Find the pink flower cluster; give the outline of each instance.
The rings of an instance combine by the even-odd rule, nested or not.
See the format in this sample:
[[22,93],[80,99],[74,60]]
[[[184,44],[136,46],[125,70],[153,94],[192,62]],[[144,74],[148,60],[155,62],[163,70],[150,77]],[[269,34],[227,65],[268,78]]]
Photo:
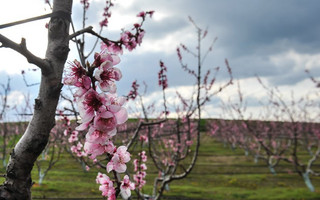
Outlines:
[[[142,18],[141,22],[134,24],[131,31],[123,30],[118,41],[114,41],[104,38],[101,48],[103,52],[94,54],[94,60],[92,64],[88,63],[84,66],[78,61],[71,62],[69,70],[66,73],[63,81],[65,85],[75,86],[77,89],[74,95],[74,101],[76,102],[80,117],[79,125],[73,133],[69,129],[65,132],[70,134],[69,142],[75,144],[71,148],[78,156],[85,155],[97,162],[98,156],[105,155],[108,162],[106,168],[106,172],[124,173],[127,169],[126,163],[130,161],[130,154],[125,146],[116,147],[112,141],[112,137],[116,135],[117,131],[117,127],[127,121],[128,117],[127,111],[123,106],[127,98],[116,96],[116,82],[122,78],[122,72],[115,66],[120,62],[119,54],[123,54],[123,47],[131,51],[141,44],[145,31],[141,28],[147,16],[151,17],[155,11],[141,12],[136,16]],[[103,196],[107,196],[110,199],[116,199],[115,194],[119,192],[114,189],[114,184],[107,175],[99,173],[96,181],[101,185],[99,188]],[[125,176],[120,186],[122,198],[128,198],[135,185],[131,183],[128,176]],[[111,15],[110,8],[114,6],[111,0],[106,0],[106,5],[103,15],[104,19],[100,23],[101,28],[108,25],[108,20]],[[86,135],[84,145],[79,142],[77,131],[83,131],[88,130]],[[85,10],[89,8],[89,0],[81,0]],[[133,99],[137,96],[137,92],[131,94]],[[139,167],[144,169],[145,164]],[[84,149],[84,153],[82,153],[81,149]],[[116,180],[118,185],[120,180]],[[134,87],[138,88],[137,83]]]
[[102,192],[102,196],[104,196],[108,197],[108,200],[115,200],[116,198],[115,193],[116,195],[116,192],[113,186],[113,183],[111,179],[105,174],[103,174],[99,172],[96,179],[96,183],[99,184],[100,184],[99,190]]
[[113,155],[112,159],[111,160],[107,165],[107,170],[108,174],[111,170],[114,170],[119,173],[123,173],[125,172],[127,168],[126,163],[130,161],[130,154],[131,153],[127,152],[127,147],[123,146],[120,146]]
[[[99,172],[96,179],[97,184],[100,184],[99,190],[102,192],[102,195],[108,197],[108,200],[116,200],[116,191],[113,185],[114,185],[112,180],[105,174],[103,174]],[[131,182],[130,181],[128,175],[125,175],[123,179],[123,181],[121,181],[120,190],[120,192],[122,196],[124,199],[128,199],[131,195],[131,190],[133,190],[135,189],[135,185]]]
[[[127,50],[131,51],[141,44],[145,33],[144,29],[142,29],[142,25],[144,22],[146,18],[146,16],[148,16],[152,17],[154,11],[150,11],[146,12],[141,12],[136,16],[142,18],[142,20],[140,24],[136,22],[133,26],[132,31],[135,31],[135,33],[132,32],[127,30],[122,32],[118,41],[113,41],[106,39],[104,40],[102,45],[101,48],[104,49],[108,49],[108,51],[117,54],[122,54],[123,52],[123,45]],[[108,12],[107,12],[105,20],[101,22],[100,23],[101,26],[105,26],[108,22],[107,20],[108,16]]]
[[132,99],[130,100],[135,100],[138,95],[138,92],[139,84],[137,84],[137,80],[135,80],[132,84],[132,89],[127,96],[127,100]]
[[108,26],[108,22],[109,22],[108,20],[111,16],[111,11],[110,13],[109,9],[114,6],[114,4],[110,1],[112,0],[106,0],[106,5],[104,9],[103,15],[104,19],[100,22],[100,26],[102,27],[104,26]]
[[121,194],[124,199],[128,199],[131,195],[131,190],[134,190],[135,188],[135,184],[131,182],[128,176],[129,175],[125,175],[123,181],[121,183],[120,188],[120,192]]
[[137,155],[139,155],[139,159],[135,159],[133,163],[134,163],[134,172],[136,172],[135,176],[134,174],[133,176],[135,183],[136,187],[140,189],[146,184],[146,179],[145,181],[147,167],[145,163],[146,163],[147,159],[147,156],[145,151],[142,151],[142,152]]
[[163,86],[162,87],[163,90],[167,88],[168,86],[167,79],[167,75],[164,73],[167,72],[167,68],[166,67],[162,61],[160,61],[160,70],[158,74],[159,86]]
[[79,157],[83,157],[87,156],[87,153],[83,151],[83,145],[79,142],[78,141],[77,145],[75,145],[71,146],[71,152],[72,152],[78,156]]
[[[114,66],[120,62],[120,58],[115,54],[111,54],[104,51],[101,53],[95,53],[93,65],[87,66],[88,69],[84,68],[78,61],[74,61],[71,65],[70,71],[66,75],[64,79],[64,84],[76,86],[78,88],[74,95],[81,119],[80,124],[70,136],[69,142],[74,142],[78,140],[77,135],[78,131],[88,130],[85,143],[83,148],[85,152],[91,159],[95,160],[97,156],[106,154],[109,161],[106,168],[108,173],[113,170],[118,173],[124,173],[127,168],[126,164],[130,159],[130,154],[125,146],[116,147],[110,139],[117,134],[117,126],[127,121],[128,115],[126,109],[122,106],[126,101],[126,97],[117,97],[115,81],[119,81],[122,76],[121,71]],[[113,199],[114,193],[113,184],[107,176],[99,174],[97,180],[101,185],[99,189],[102,191],[102,195]],[[123,183],[122,192],[124,196],[132,193],[128,189],[132,189],[131,185],[125,177]],[[72,151],[78,154],[79,150],[82,148],[81,144],[72,147]]]
[[154,13],[154,11],[146,11],[148,12],[141,11],[137,16],[137,17],[141,17],[144,21],[146,19],[144,18],[148,15],[149,15],[151,19]]
[[75,130],[72,130],[70,120],[62,111],[59,111],[60,116],[63,118],[63,126],[65,129],[63,134],[67,137],[68,135],[68,142],[72,144],[72,145],[70,148],[71,152],[75,154],[75,155],[79,157],[83,157],[87,156],[87,153],[83,151],[83,145],[79,140],[79,136],[78,138],[79,132]]
[[72,131],[69,138],[68,137],[68,142],[71,143],[78,141],[78,131]]

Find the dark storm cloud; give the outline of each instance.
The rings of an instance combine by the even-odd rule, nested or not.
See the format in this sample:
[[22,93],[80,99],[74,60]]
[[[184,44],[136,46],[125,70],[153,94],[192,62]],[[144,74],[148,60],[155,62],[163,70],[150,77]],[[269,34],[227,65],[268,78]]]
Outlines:
[[[227,24],[227,30],[226,34],[231,41],[228,45],[238,57],[242,55],[240,54],[253,53],[257,50],[261,51],[261,53],[267,53],[271,51],[280,51],[286,48],[298,48],[301,46],[303,51],[310,49],[312,52],[312,46],[314,47],[319,44],[319,30],[320,25],[316,19],[320,17],[318,10],[319,8],[319,2],[315,2],[313,5],[310,5],[311,1],[305,4],[300,1],[283,1],[279,2],[269,1],[251,1],[251,6],[244,8],[240,8],[241,12],[237,9],[230,10],[227,21],[221,22]],[[283,47],[279,42],[283,41],[287,41],[287,46]],[[271,45],[272,48],[267,48]],[[236,44],[235,45],[231,47],[232,44]]]

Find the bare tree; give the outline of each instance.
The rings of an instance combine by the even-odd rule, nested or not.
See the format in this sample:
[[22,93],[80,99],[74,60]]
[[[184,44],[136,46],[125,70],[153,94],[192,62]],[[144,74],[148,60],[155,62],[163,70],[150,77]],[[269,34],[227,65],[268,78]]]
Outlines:
[[[139,179],[135,177],[136,185],[136,192],[139,199],[159,199],[163,196],[163,192],[168,188],[169,183],[186,178],[193,170],[197,162],[200,147],[201,131],[200,122],[202,118],[202,111],[207,103],[216,95],[221,92],[233,82],[232,73],[227,60],[225,60],[226,67],[229,76],[226,82],[220,86],[214,87],[218,72],[220,69],[219,67],[203,72],[204,62],[207,56],[212,51],[215,38],[203,55],[202,52],[202,43],[207,34],[207,30],[202,29],[189,17],[190,22],[194,25],[197,35],[197,45],[195,53],[182,43],[177,49],[177,56],[180,62],[182,68],[194,81],[192,96],[185,97],[177,91],[177,96],[179,102],[175,109],[175,113],[179,116],[174,120],[165,118],[168,112],[168,103],[166,99],[165,90],[168,87],[166,73],[167,69],[162,61],[160,61],[159,84],[162,88],[163,92],[163,105],[164,109],[162,117],[157,118],[157,120],[151,120],[148,115],[154,112],[151,106],[145,106],[142,95],[137,91],[137,84],[135,81],[132,85],[133,90],[129,92],[129,97],[137,97],[142,111],[143,116],[131,139],[127,144],[128,150],[132,151],[136,143],[143,142],[140,136],[144,136],[148,144],[146,152],[152,161],[152,165],[158,170],[159,176],[155,177],[152,194],[147,194],[143,192],[139,186]],[[195,58],[197,65],[189,67],[183,60],[181,49],[185,54]],[[135,172],[139,175],[144,173],[141,165],[143,150],[138,156]],[[151,108],[151,112],[148,112],[149,108]]]

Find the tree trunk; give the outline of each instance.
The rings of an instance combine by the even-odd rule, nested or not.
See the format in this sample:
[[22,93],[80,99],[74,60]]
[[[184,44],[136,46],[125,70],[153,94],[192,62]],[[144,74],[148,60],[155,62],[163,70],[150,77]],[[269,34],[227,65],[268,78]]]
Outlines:
[[315,192],[315,189],[310,179],[309,174],[310,173],[306,172],[302,174],[302,176],[306,185],[311,192]]
[[34,115],[27,128],[24,134],[12,151],[11,156],[6,171],[6,180],[0,187],[0,200],[27,200],[31,199],[31,190],[32,184],[31,173],[34,163],[45,147],[48,141],[49,135],[51,130],[55,124],[55,113],[62,86],[61,82],[63,70],[69,51],[69,27],[71,15],[72,0],[55,0],[53,3],[53,13],[57,13],[51,17],[48,30],[48,43],[45,62],[49,67],[38,66],[41,68],[41,82],[37,99],[35,99]]

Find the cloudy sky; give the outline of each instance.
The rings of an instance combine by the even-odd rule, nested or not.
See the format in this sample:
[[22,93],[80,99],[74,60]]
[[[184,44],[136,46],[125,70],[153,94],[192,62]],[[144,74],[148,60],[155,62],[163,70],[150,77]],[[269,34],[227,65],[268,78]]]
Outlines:
[[[258,101],[265,98],[266,93],[256,80],[255,75],[261,77],[264,82],[271,87],[278,87],[286,97],[293,91],[297,97],[303,95],[307,91],[315,89],[313,84],[304,70],[309,69],[315,78],[320,76],[320,2],[316,0],[303,1],[299,0],[198,0],[117,0],[113,9],[109,27],[102,34],[113,39],[117,39],[122,28],[130,29],[132,24],[140,20],[134,16],[141,11],[155,10],[154,16],[144,24],[146,34],[142,45],[132,52],[125,51],[121,58],[122,62],[119,67],[122,71],[124,77],[119,83],[119,94],[127,94],[133,80],[144,81],[148,84],[148,92],[144,99],[148,103],[160,98],[160,93],[157,84],[157,73],[159,69],[159,60],[163,60],[168,68],[169,90],[168,95],[174,94],[177,89],[187,96],[196,81],[181,70],[176,53],[176,47],[181,43],[186,44],[191,50],[196,48],[197,37],[195,28],[188,20],[188,16],[192,17],[199,27],[208,30],[208,35],[202,43],[203,52],[209,47],[213,40],[217,37],[213,50],[204,63],[203,68],[208,69],[220,66],[222,71],[218,76],[218,85],[224,83],[228,78],[225,68],[224,60],[227,58],[232,69],[234,78],[239,81],[243,92],[248,101],[248,105],[252,112],[257,112]],[[6,83],[7,77],[11,77],[11,93],[10,98],[12,103],[20,103],[22,94],[30,93],[32,97],[36,97],[38,86],[26,87],[21,76],[21,69],[28,72],[26,77],[29,83],[35,83],[39,81],[39,72],[32,72],[33,66],[28,64],[24,58],[11,50],[0,48],[0,83]],[[24,36],[27,40],[27,45],[31,52],[41,57],[44,57],[47,42],[45,24],[48,20],[39,21],[0,30],[0,33],[17,42]],[[0,9],[0,24],[48,13],[50,9],[45,5],[43,0],[10,0],[2,3]],[[213,99],[205,114],[208,118],[220,116],[220,100],[226,101],[236,95],[236,84]],[[102,20],[104,0],[91,0],[88,12],[87,25],[91,25],[98,31],[98,22]],[[82,11],[78,1],[74,1],[73,18],[77,30],[81,28],[81,21]],[[190,67],[196,66],[197,61],[188,55],[183,55]],[[78,57],[76,51],[70,51],[69,61]],[[87,35],[87,47],[89,48],[93,39]],[[71,50],[75,49],[71,43]],[[168,99],[173,101],[173,97]]]

